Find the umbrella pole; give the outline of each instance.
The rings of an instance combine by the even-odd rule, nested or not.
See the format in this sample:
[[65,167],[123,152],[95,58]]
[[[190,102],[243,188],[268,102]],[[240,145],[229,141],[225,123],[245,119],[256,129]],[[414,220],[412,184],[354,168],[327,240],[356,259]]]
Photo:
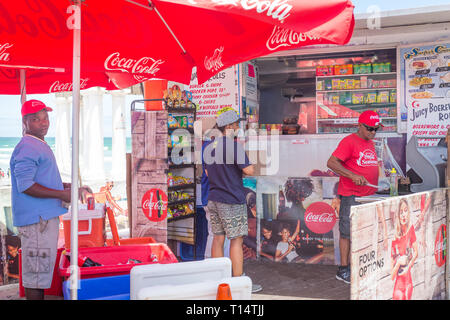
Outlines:
[[71,260],[71,300],[78,300],[78,295],[79,270],[78,265],[78,193],[79,153],[79,121],[80,99],[80,71],[81,19],[81,7],[78,1],[74,1],[73,9],[75,18],[73,28],[73,89],[72,93],[73,97],[72,120],[72,155],[71,186]]
[[19,73],[20,81],[20,86],[21,102],[22,106],[26,101],[26,70],[24,69],[20,69]]

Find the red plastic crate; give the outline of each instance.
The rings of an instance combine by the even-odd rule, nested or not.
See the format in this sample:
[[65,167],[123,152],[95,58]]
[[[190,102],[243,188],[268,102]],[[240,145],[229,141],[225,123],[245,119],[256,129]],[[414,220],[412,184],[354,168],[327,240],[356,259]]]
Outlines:
[[[50,288],[44,290],[44,295],[63,296],[62,285],[62,280],[59,274],[58,270],[61,254],[64,248],[58,248],[53,273],[52,283]],[[23,286],[22,279],[22,249],[19,249],[19,297],[25,297],[25,290]]]
[[[80,279],[94,278],[99,277],[122,275],[130,273],[132,267],[139,265],[158,263],[163,264],[176,263],[179,261],[166,244],[160,243],[151,243],[147,244],[131,245],[122,246],[92,247],[78,248],[79,255],[87,257],[103,265],[102,266],[94,267],[80,267]],[[65,255],[61,255],[59,267],[59,273],[66,281],[70,275],[70,263]],[[141,261],[143,263],[135,264],[126,264],[129,258]],[[157,262],[153,262],[151,258],[152,253],[157,257]],[[71,254],[68,250],[67,254]]]

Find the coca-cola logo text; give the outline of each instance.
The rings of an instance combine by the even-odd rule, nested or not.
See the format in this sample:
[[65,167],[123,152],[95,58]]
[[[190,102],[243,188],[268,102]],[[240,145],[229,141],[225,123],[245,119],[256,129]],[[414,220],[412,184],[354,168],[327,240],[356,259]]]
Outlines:
[[214,52],[213,56],[209,58],[205,56],[204,64],[206,69],[213,72],[223,68],[222,58],[222,54],[224,50],[224,47],[217,48]]
[[[227,6],[232,5],[238,7],[239,5],[245,10],[252,10],[254,9],[260,14],[266,13],[266,15],[275,19],[282,21],[288,17],[293,6],[289,4],[289,0],[276,0],[272,1],[266,0],[212,0],[210,1],[216,5],[222,5]],[[198,3],[194,0],[188,0],[188,2],[194,5]]]
[[150,57],[143,57],[139,59],[125,58],[120,56],[120,52],[115,52],[106,58],[105,61],[104,66],[106,70],[115,71],[121,71],[136,74],[143,74],[153,76],[161,69],[158,67],[166,61],[160,59],[156,60]]
[[358,165],[363,167],[378,166],[378,162],[376,154],[375,155],[374,151],[368,149],[361,152],[359,152],[359,157],[357,161],[356,161]]
[[163,209],[166,207],[167,203],[161,200],[149,202],[151,201],[148,199],[144,201],[144,202],[142,205],[142,209],[145,210],[158,210]]
[[[61,92],[68,91],[72,91],[73,87],[73,83],[71,82],[64,82],[56,81],[50,86],[49,93]],[[87,88],[87,83],[89,80],[89,78],[84,78],[86,79],[80,79],[80,89],[84,89]]]
[[321,39],[306,33],[295,32],[291,30],[282,28],[278,26],[275,26],[271,34],[266,43],[266,47],[271,51],[276,50],[281,47],[288,47],[297,45],[303,42],[320,40]]
[[43,33],[52,38],[59,39],[65,37],[69,31],[66,26],[66,20],[65,11],[63,11],[50,1],[42,1],[37,0],[33,1],[25,1],[26,6],[21,7],[21,10],[17,12],[9,12],[4,5],[0,3],[0,35],[8,34],[13,35],[18,32],[22,32],[30,37],[35,38],[39,36]]
[[13,46],[13,44],[5,43],[0,45],[0,62],[8,62],[10,59],[10,54],[7,50]]
[[142,210],[144,214],[150,221],[157,222],[164,220],[167,216],[167,211],[168,199],[166,194],[162,190],[158,189],[151,189],[146,192],[142,198],[141,204]]
[[305,223],[308,228],[313,232],[319,234],[323,234],[327,233],[332,230],[336,222],[336,217],[335,210],[331,206],[324,202],[314,202],[306,209],[305,216]]
[[435,259],[437,266],[440,267],[444,265],[446,261],[446,256],[447,244],[448,238],[447,240],[446,225],[442,224],[439,228],[436,235],[435,243],[435,247],[434,251]]

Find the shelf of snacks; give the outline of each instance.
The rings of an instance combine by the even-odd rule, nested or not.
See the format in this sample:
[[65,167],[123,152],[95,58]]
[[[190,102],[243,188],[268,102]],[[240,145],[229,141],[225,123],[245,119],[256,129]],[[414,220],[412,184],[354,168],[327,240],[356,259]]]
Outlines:
[[189,184],[186,184],[176,185],[168,187],[169,192],[170,191],[173,191],[185,189],[195,188],[195,184],[193,183]]
[[356,64],[316,67],[316,91],[317,133],[321,134],[328,133],[348,133],[357,131],[357,121],[361,112],[368,110],[376,111],[380,116],[385,127],[381,128],[378,132],[392,132],[397,130],[397,74],[393,70],[390,62],[375,63]]
[[[318,134],[344,134],[357,132],[358,128],[357,123],[357,119],[354,121],[349,121],[347,122],[343,121],[338,123],[334,123],[325,121],[318,122]],[[380,128],[379,132],[395,132],[397,129],[397,122],[395,117],[391,119],[386,119],[382,121],[384,126]]]
[[189,163],[183,163],[181,164],[169,164],[169,170],[171,169],[175,170],[177,169],[190,168],[194,166],[195,166],[195,164]]
[[[167,150],[169,169],[167,176],[168,202],[168,222],[172,222],[183,219],[190,218],[194,218],[194,235],[195,233],[196,217],[195,213],[196,209],[196,186],[194,182],[196,167],[193,163],[193,154],[194,150],[192,138],[194,131],[193,126],[196,119],[196,106],[192,101],[192,94],[188,91],[181,91],[175,86],[168,90],[167,94],[168,130],[168,143]],[[169,239],[176,240],[178,235],[169,233]]]
[[189,107],[183,108],[185,107],[175,108],[167,108],[167,111],[170,113],[195,113],[196,111],[195,103],[194,105],[193,103],[194,107]]

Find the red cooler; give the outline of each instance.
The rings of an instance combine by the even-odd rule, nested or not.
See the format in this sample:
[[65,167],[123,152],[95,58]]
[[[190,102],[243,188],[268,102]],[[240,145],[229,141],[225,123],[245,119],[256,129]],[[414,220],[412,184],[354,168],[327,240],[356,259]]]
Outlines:
[[[106,238],[105,223],[105,205],[103,204],[96,203],[94,210],[87,210],[87,204],[79,204],[78,217],[78,239],[79,247],[101,247],[105,245]],[[71,219],[71,212],[69,208],[69,212],[63,216],[65,247],[70,250]]]

